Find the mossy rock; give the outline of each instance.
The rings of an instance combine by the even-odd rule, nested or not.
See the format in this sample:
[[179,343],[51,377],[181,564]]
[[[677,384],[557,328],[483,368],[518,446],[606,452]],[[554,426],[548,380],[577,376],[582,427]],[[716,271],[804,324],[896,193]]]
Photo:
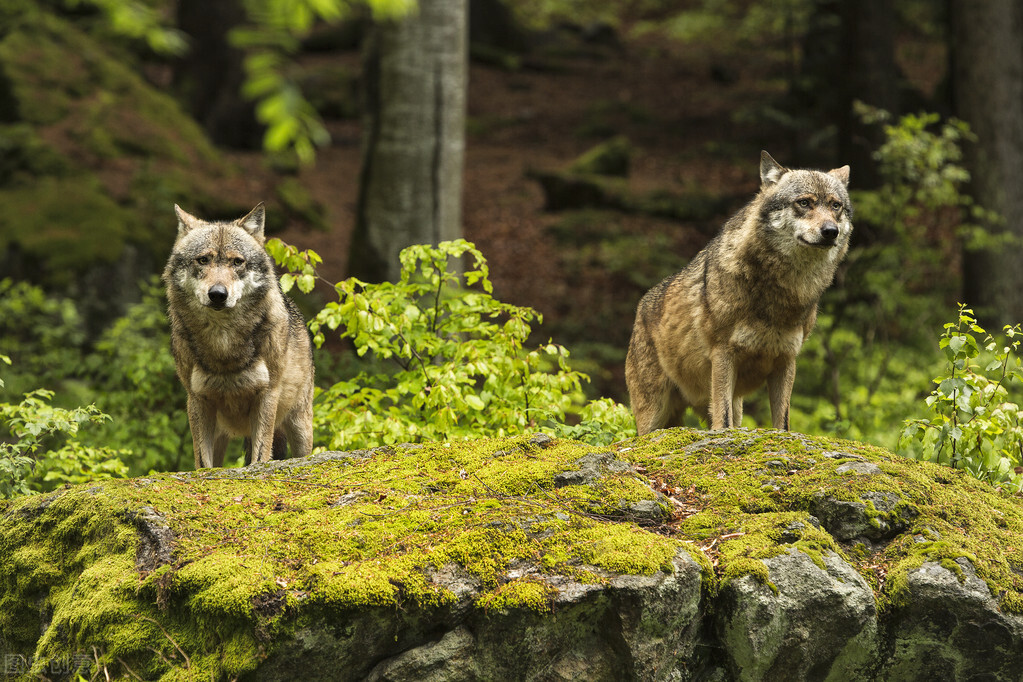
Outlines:
[[45,12],[24,13],[0,39],[0,62],[3,74],[17,103],[18,120],[37,126],[57,126],[52,132],[80,145],[80,151],[90,153],[100,159],[129,155],[161,158],[183,163],[217,165],[217,154],[197,124],[183,112],[172,98],[150,86],[129,67],[124,58],[80,31],[71,24]]
[[584,153],[569,165],[568,171],[577,174],[591,174],[605,176],[627,177],[629,173],[631,150],[631,146],[627,138],[623,136],[617,136],[592,148]]
[[0,248],[7,250],[13,243],[18,245],[19,259],[33,263],[40,275],[53,285],[65,287],[70,285],[86,270],[86,264],[93,266],[110,265],[119,259],[133,222],[131,213],[111,200],[92,176],[70,176],[65,178],[44,177],[29,186],[0,190],[0,201],[7,208],[0,217]]
[[[770,431],[674,429],[600,448],[544,436],[389,447],[260,465],[113,481],[0,503],[0,655],[34,662],[26,679],[81,653],[81,675],[140,676],[145,679],[288,679],[299,664],[307,679],[516,679],[549,664],[553,679],[839,679],[912,679],[913,660],[947,660],[952,671],[1004,679],[1023,664],[1023,510],[1018,499],[946,468],[902,459],[861,444]],[[863,538],[835,539],[828,519],[816,518],[822,497],[849,502],[888,530]],[[969,636],[971,621],[996,634],[987,640]]]

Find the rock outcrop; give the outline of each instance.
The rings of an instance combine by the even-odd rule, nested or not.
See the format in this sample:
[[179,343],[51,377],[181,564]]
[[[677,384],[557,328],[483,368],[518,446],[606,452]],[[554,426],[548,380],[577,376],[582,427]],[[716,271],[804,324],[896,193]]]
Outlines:
[[678,429],[598,448],[541,436],[334,453],[246,468],[171,474],[86,486],[0,503],[0,657],[11,677],[163,679],[343,680],[1016,680],[1023,667],[1023,510],[1019,499],[946,468],[904,460],[873,447],[769,431],[703,432]]

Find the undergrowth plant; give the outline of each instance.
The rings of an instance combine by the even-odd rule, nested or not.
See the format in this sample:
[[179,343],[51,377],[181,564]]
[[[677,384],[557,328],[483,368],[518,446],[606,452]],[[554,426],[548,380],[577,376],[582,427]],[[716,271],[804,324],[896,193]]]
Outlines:
[[[123,452],[109,448],[89,448],[76,441],[79,428],[83,424],[100,422],[110,418],[92,405],[68,410],[51,405],[52,391],[38,389],[25,395],[19,403],[0,402],[0,498],[8,498],[64,483],[79,483],[100,478],[124,477],[128,469],[121,459]],[[10,365],[10,358],[0,354],[0,364]],[[0,378],[0,388],[5,383]]]
[[52,405],[65,409],[91,404],[111,417],[94,424],[77,435],[78,442],[89,448],[111,448],[132,454],[124,458],[131,475],[143,475],[153,470],[180,470],[192,462],[192,444],[185,410],[186,396],[175,376],[163,289],[157,276],[139,283],[141,299],[127,307],[126,313],[90,339],[83,317],[72,299],[52,294],[31,283],[0,280],[0,347],[14,362],[5,372],[6,386],[0,386],[0,402],[13,403],[40,386],[53,392]]
[[192,442],[186,412],[186,394],[176,377],[174,362],[170,350],[170,335],[166,316],[164,290],[157,277],[141,284],[142,299],[128,308],[125,314],[103,332],[80,362],[77,371],[93,391],[81,399],[93,401],[112,418],[86,433],[82,442],[95,446],[112,443],[133,450],[132,456],[125,458],[133,475],[143,475],[152,470],[183,470],[193,461]]
[[957,322],[945,324],[939,344],[946,356],[946,371],[934,380],[936,386],[925,401],[932,415],[928,418],[908,420],[900,440],[900,453],[910,457],[963,469],[979,479],[1005,485],[1015,492],[1023,491],[1023,408],[1010,400],[1010,390],[1017,392],[1023,383],[1023,364],[1018,353],[1023,333],[1019,325],[1004,327],[1004,339],[997,339],[978,325],[972,310],[960,304]]
[[[317,393],[315,425],[329,447],[349,449],[391,443],[506,435],[536,430],[602,444],[634,433],[628,408],[607,399],[587,402],[581,387],[587,376],[570,368],[567,349],[550,341],[533,349],[524,347],[533,325],[543,321],[538,311],[501,302],[493,297],[487,262],[480,251],[463,239],[432,245],[409,246],[400,255],[402,269],[399,281],[371,284],[352,277],[334,286],[340,300],[327,304],[310,323],[317,346],[323,344],[326,331],[337,331],[342,339],[349,339],[359,357],[369,356],[391,363],[388,371],[379,361],[371,368]],[[317,254],[299,251],[273,239],[267,249],[281,265],[295,273],[281,276],[282,288],[313,289]]]

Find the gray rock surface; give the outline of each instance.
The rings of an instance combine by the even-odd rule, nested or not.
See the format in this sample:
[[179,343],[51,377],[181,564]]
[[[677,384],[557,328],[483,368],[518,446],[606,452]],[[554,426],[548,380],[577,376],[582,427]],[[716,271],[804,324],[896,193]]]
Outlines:
[[938,681],[975,680],[1023,680],[1023,617],[1001,611],[987,584],[977,576],[974,566],[968,559],[960,557],[946,567],[936,562],[926,562],[907,576],[910,594],[906,605],[895,612],[890,627],[891,638],[889,663],[884,672],[884,679],[893,681],[932,680]]
[[331,681],[341,679],[405,682],[428,680],[651,680],[688,679],[685,664],[698,658],[701,633],[701,575],[699,565],[683,552],[674,559],[674,571],[651,576],[607,575],[606,585],[583,584],[566,579],[556,582],[557,590],[551,614],[541,614],[521,609],[481,612],[471,606],[480,585],[455,567],[446,567],[429,577],[459,595],[459,604],[437,610],[409,609],[398,613],[390,609],[364,610],[333,627],[313,626],[297,631],[295,637],[260,666],[260,681],[293,681],[296,661],[301,661],[303,682]]
[[861,576],[834,553],[821,558],[825,566],[819,566],[807,555],[793,548],[785,553],[765,560],[771,585],[764,585],[750,575],[731,581],[723,591],[718,627],[724,647],[728,653],[730,674],[734,680],[841,680],[870,679],[870,668],[875,663],[878,646],[878,622],[873,593]]

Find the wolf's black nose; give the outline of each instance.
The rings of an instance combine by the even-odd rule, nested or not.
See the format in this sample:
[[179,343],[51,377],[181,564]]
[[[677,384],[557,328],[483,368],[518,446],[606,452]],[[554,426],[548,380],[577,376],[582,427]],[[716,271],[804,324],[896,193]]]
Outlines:
[[218,284],[211,287],[208,292],[211,306],[217,309],[221,309],[225,306],[228,296],[228,292],[225,286],[220,284]]
[[829,241],[835,241],[839,235],[839,227],[834,223],[829,221],[824,223],[821,228],[821,235],[824,240]]

